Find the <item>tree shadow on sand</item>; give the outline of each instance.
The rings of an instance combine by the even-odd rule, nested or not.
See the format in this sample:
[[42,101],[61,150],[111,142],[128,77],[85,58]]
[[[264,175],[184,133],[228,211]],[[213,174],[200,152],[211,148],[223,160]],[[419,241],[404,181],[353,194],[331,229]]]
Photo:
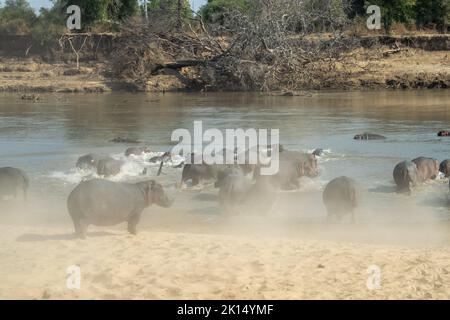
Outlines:
[[[31,242],[48,241],[69,240],[73,240],[80,239],[73,233],[69,233],[67,234],[42,235],[38,234],[24,234],[18,237],[16,241],[21,242]],[[89,232],[87,233],[87,237],[97,237],[110,236],[114,236],[115,234],[108,232],[98,231],[100,232]]]

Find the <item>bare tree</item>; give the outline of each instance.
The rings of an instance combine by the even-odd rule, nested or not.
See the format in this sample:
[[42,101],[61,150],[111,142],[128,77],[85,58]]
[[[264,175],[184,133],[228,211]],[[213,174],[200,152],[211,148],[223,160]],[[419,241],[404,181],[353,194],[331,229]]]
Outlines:
[[143,89],[148,78],[166,69],[175,70],[190,81],[192,88],[223,90],[295,90],[314,87],[318,83],[322,86],[332,86],[333,81],[347,75],[351,68],[346,67],[353,49],[359,44],[356,39],[343,35],[348,22],[346,14],[346,0],[253,0],[255,10],[250,13],[235,11],[229,12],[221,24],[205,25],[201,19],[194,20],[187,24],[186,29],[175,32],[168,31],[164,21],[152,21],[148,24],[129,23],[122,26],[122,37],[116,51],[116,59],[127,62],[116,69],[116,73],[133,82]]

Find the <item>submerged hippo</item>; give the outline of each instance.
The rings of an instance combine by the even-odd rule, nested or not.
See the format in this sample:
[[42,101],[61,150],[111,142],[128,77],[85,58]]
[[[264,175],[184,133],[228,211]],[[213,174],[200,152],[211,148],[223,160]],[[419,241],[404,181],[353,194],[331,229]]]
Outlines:
[[319,157],[323,155],[324,151],[322,148],[318,148],[316,149],[311,153],[314,155]]
[[97,168],[97,173],[99,176],[108,177],[115,176],[115,175],[119,174],[120,171],[123,164],[123,162],[122,161],[111,158],[107,158],[105,159],[101,159],[98,161]]
[[26,198],[29,185],[29,180],[25,172],[20,169],[9,167],[0,168],[0,200],[2,196],[14,196],[16,199],[19,194],[21,194],[25,200]]
[[444,177],[450,177],[450,160],[446,159],[448,160],[445,160],[440,163],[439,170],[441,172],[446,176]]
[[413,160],[411,161],[416,164],[420,177],[421,175],[422,182],[429,180],[433,180],[437,178],[439,174],[439,168],[440,166],[438,160],[431,158],[424,157],[420,157]]
[[129,156],[133,155],[136,156],[140,156],[144,154],[149,153],[151,152],[150,148],[146,147],[131,147],[125,150],[125,156],[129,157]]
[[98,154],[90,153],[79,158],[76,163],[76,168],[84,170],[96,170],[99,160],[107,158],[111,158],[109,156],[101,154]]
[[382,140],[386,139],[386,137],[382,135],[370,133],[365,133],[361,134],[358,134],[354,136],[354,139],[357,140]]
[[323,194],[323,201],[327,209],[328,217],[328,221],[332,222],[336,217],[338,221],[344,216],[348,214],[352,214],[352,222],[356,224],[356,218],[355,211],[360,201],[360,191],[356,181],[348,177],[342,176],[329,182],[325,188]]
[[154,181],[148,181],[136,183],[121,183],[98,179],[81,182],[71,193],[68,198],[67,204],[68,210],[73,222],[76,235],[82,238],[86,237],[87,228],[89,225],[104,226],[112,226],[124,222],[128,222],[128,231],[132,234],[137,234],[136,227],[140,219],[142,211],[153,204],[166,208],[171,206],[172,202],[166,195],[162,186]]
[[185,164],[183,168],[182,174],[181,185],[185,184],[189,179],[192,183],[192,187],[198,185],[206,181],[216,180],[220,172],[222,172],[227,169],[227,165],[219,165],[215,164],[211,165],[204,163],[202,164]]
[[122,137],[118,136],[120,137],[116,137],[110,140],[109,141],[109,142],[120,143],[124,143],[135,144],[143,142],[137,139],[125,137]]
[[419,173],[417,166],[414,162],[408,161],[403,161],[395,166],[393,173],[393,177],[395,182],[397,186],[397,192],[406,192],[411,193],[411,187],[415,186],[422,182],[422,179]]

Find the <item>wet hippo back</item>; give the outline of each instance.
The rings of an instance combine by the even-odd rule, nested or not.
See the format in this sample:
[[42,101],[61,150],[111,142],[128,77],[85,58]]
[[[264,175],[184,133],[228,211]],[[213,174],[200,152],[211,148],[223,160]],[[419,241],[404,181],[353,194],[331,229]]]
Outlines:
[[414,162],[408,161],[403,161],[396,165],[393,172],[393,177],[395,182],[397,186],[397,192],[411,192],[411,187],[416,185],[422,181],[418,171],[417,166]]
[[432,179],[436,179],[436,178],[439,174],[439,162],[435,159],[424,157],[420,157],[413,160],[411,161],[416,164],[419,174],[421,177],[422,181],[424,181]]
[[330,222],[334,218],[341,219],[345,214],[351,213],[353,222],[355,222],[354,210],[358,205],[360,201],[360,191],[356,181],[348,177],[342,176],[329,182],[325,188],[323,194],[323,201],[327,209],[328,215],[328,219]]
[[382,135],[378,134],[368,133],[361,133],[363,134],[358,134],[354,136],[354,139],[357,140],[382,140],[386,139],[386,137]]
[[100,159],[109,158],[107,155],[97,154],[92,153],[79,157],[76,164],[76,168],[84,170],[94,170],[97,168],[98,162]]
[[117,175],[120,171],[123,164],[123,162],[121,161],[110,158],[105,158],[107,159],[102,159],[98,161],[97,168],[97,174],[100,176],[109,177]]

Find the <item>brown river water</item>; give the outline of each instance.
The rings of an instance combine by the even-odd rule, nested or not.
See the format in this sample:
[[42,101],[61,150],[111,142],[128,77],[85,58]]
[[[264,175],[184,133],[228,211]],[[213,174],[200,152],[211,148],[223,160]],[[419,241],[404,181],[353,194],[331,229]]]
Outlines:
[[[65,207],[66,198],[79,181],[90,174],[74,170],[77,157],[91,152],[106,153],[118,158],[123,158],[123,152],[130,145],[111,143],[110,139],[119,136],[138,138],[155,151],[167,151],[174,145],[170,140],[172,131],[179,128],[193,129],[193,121],[202,120],[204,128],[232,129],[241,128],[280,129],[280,142],[288,149],[309,151],[322,147],[326,153],[319,159],[320,175],[314,179],[303,179],[301,191],[281,193],[270,223],[286,226],[279,232],[302,230],[306,232],[324,223],[326,212],[321,200],[321,192],[326,183],[335,177],[346,175],[355,178],[364,188],[364,199],[360,209],[361,223],[367,232],[371,226],[379,226],[378,238],[394,239],[392,233],[379,231],[401,225],[403,230],[424,231],[418,239],[433,237],[433,230],[426,226],[440,226],[439,240],[450,239],[448,224],[450,220],[449,189],[448,179],[440,178],[416,189],[411,196],[395,194],[392,170],[398,162],[420,156],[434,157],[440,161],[450,158],[450,138],[436,137],[439,130],[450,129],[450,90],[437,91],[371,92],[327,92],[295,97],[282,97],[259,94],[226,93],[208,94],[143,94],[117,93],[96,95],[42,94],[39,101],[24,101],[16,94],[0,94],[0,167],[12,166],[24,169],[30,177],[30,198],[26,204],[0,204],[0,223],[43,224],[64,224],[71,232],[71,223]],[[221,215],[216,196],[217,192],[210,186],[200,189],[179,190],[175,186],[181,176],[181,170],[166,166],[158,180],[162,182],[175,201],[173,210],[150,209],[142,224],[141,229],[161,229],[194,230],[203,232],[220,231]],[[140,179],[143,168],[148,167],[148,177],[155,176],[158,167],[147,163],[143,157],[127,161],[116,181],[131,181]],[[387,139],[378,141],[355,141],[352,136],[363,131],[386,135]],[[345,239],[345,228],[339,237]]]

